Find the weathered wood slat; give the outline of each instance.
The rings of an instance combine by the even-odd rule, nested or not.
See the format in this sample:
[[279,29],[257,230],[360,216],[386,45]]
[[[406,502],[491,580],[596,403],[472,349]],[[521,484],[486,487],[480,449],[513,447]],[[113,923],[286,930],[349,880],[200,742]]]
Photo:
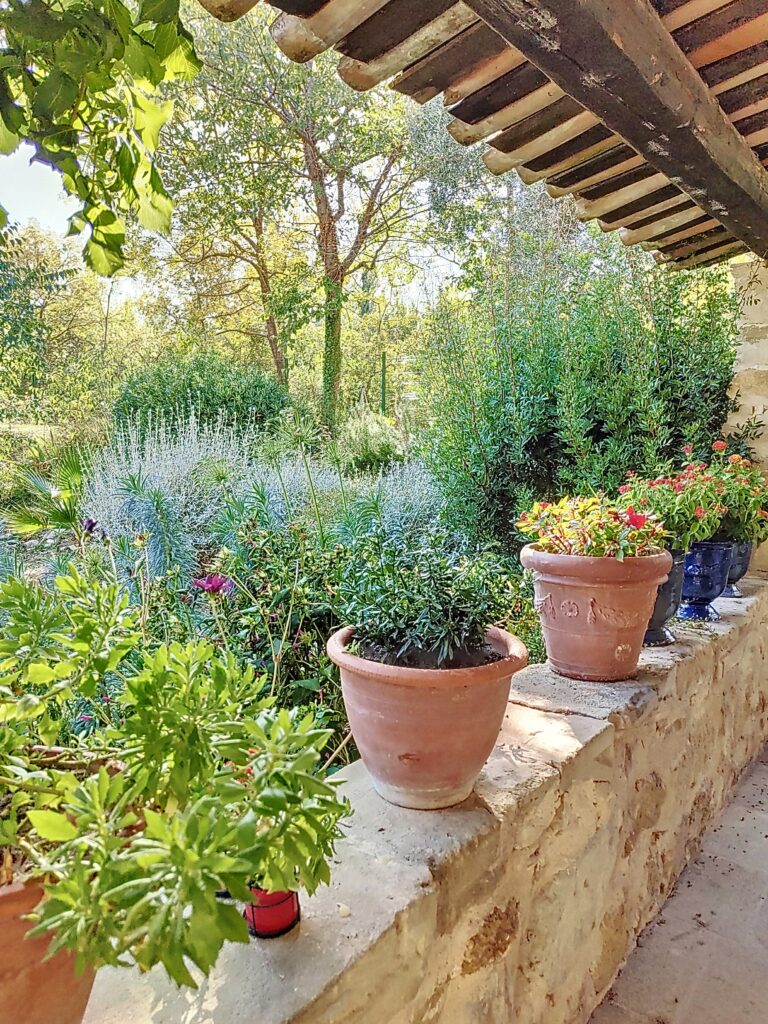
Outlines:
[[[697,265],[697,269],[703,269],[723,262],[724,259],[728,259],[750,251],[746,245],[742,245],[741,247],[706,260]],[[674,264],[675,268],[679,266],[679,264]]]
[[[733,128],[698,74],[692,68],[646,0],[581,0],[577,5],[570,0],[467,0],[468,5],[578,102],[599,116],[609,130],[622,137],[654,166],[676,182],[703,208],[760,255],[768,255],[768,177],[743,140]],[[734,19],[733,3],[707,18],[729,17],[735,32],[755,23],[738,21],[754,14],[753,0],[735,0],[740,12]],[[709,45],[699,35],[693,41]]]
[[[614,175],[608,179],[594,186],[586,186],[583,182],[578,190],[582,200],[588,203],[615,193],[621,189],[648,179],[656,174],[654,169],[645,162],[637,166]],[[636,161],[644,158],[635,156]]]
[[496,148],[491,139],[491,148],[482,156],[486,166],[494,173],[498,174],[529,162],[573,140],[590,128],[597,125],[598,118],[589,111],[583,110],[574,116],[532,139],[531,141],[509,152],[504,152]]
[[583,154],[585,160],[595,154],[595,147],[602,146],[597,152],[601,152],[609,148],[611,140],[620,141],[603,124],[597,124],[573,138],[536,158],[525,161],[525,167],[533,172],[544,171],[548,173],[553,173],[565,162],[570,159],[577,161],[579,156]]
[[410,97],[420,103],[426,102],[447,89],[452,83],[476,68],[512,50],[501,37],[479,19],[463,32],[447,41],[403,71],[391,84],[393,89]]
[[675,262],[674,266],[681,269],[686,269],[698,266],[708,266],[720,261],[725,258],[734,256],[746,251],[748,247],[741,242],[737,240],[728,242],[723,245]]
[[566,95],[502,132],[491,140],[491,145],[503,153],[511,154],[555,129],[565,124],[584,112],[584,107]]
[[[612,224],[616,220],[631,216],[670,198],[681,195],[676,186],[671,186],[667,177],[659,173],[653,173],[648,177],[620,188],[592,201],[580,199],[575,203],[579,220],[601,219],[605,224]],[[665,192],[668,186],[675,191]]]
[[759,101],[768,97],[768,73],[728,90],[719,95],[719,103],[726,114],[731,115]]
[[477,23],[477,17],[462,2],[452,4],[441,14],[410,34],[400,43],[379,56],[367,62],[343,55],[338,66],[338,72],[343,81],[359,91],[365,91],[384,81],[433,51],[443,43],[455,37],[467,28]]
[[734,31],[743,27],[765,13],[764,0],[733,0],[704,17],[699,18],[691,23],[673,32],[674,39],[685,54],[699,50],[706,45],[714,43]]
[[709,64],[701,68],[700,72],[704,81],[716,94],[722,85],[731,81],[768,61],[768,41],[764,40],[754,45],[725,58]]
[[[600,219],[607,225],[617,225],[624,224],[628,218],[631,218],[647,210],[654,209],[664,203],[669,202],[674,204],[684,201],[686,197],[675,185],[670,183],[661,186],[633,201],[606,212]],[[660,175],[662,181],[667,181],[666,176]]]
[[470,145],[494,135],[543,110],[564,96],[563,91],[545,77],[546,84],[476,123],[471,125],[462,120],[454,119],[448,124],[447,129],[454,139],[463,145]]
[[673,31],[696,20],[705,16],[713,11],[730,3],[733,0],[686,0],[662,13],[664,23],[669,31]]
[[316,13],[323,7],[334,0],[270,0],[271,6],[275,7],[279,10],[287,14],[300,17],[308,17]]
[[449,108],[450,112],[455,118],[468,124],[476,124],[531,93],[549,83],[549,78],[528,61],[520,66],[504,74]]
[[709,258],[717,252],[721,252],[724,246],[731,246],[735,243],[741,244],[727,232],[712,240],[707,240],[688,247],[686,251],[674,256],[658,251],[654,254],[654,259],[660,264],[679,263],[695,256],[700,256]]
[[258,0],[200,0],[201,5],[212,15],[221,21],[227,23],[232,22],[240,18],[254,7]]
[[701,233],[692,240],[670,243],[660,246],[658,251],[667,259],[678,259],[692,254],[703,248],[720,243],[732,238],[724,227],[720,226]]
[[686,205],[682,210],[674,210],[667,215],[658,219],[654,218],[653,222],[644,226],[624,227],[618,231],[623,244],[632,245],[641,242],[659,238],[665,234],[689,224],[702,216],[703,211],[694,204],[690,206]]
[[280,14],[270,26],[270,32],[275,42],[287,57],[298,63],[304,63],[333,46],[384,7],[390,0],[332,0],[308,17],[299,17],[289,14]]
[[351,31],[336,47],[339,52],[357,61],[369,62],[396,47],[455,5],[457,0],[421,0],[417,5],[408,0],[390,0],[387,4]]
[[[640,244],[644,250],[656,249],[663,241],[668,243],[692,237],[698,234],[703,230],[720,226],[718,221],[704,214],[682,227],[663,231]],[[640,227],[639,223],[636,227]]]
[[745,22],[723,35],[687,53],[688,59],[696,69],[733,55],[760,42],[768,36],[768,14],[763,14],[753,20]]

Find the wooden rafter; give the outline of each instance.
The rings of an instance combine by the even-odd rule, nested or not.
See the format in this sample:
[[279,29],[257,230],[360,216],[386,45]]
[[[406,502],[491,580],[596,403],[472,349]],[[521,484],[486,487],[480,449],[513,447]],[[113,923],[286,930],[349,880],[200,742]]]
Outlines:
[[[768,255],[768,177],[750,149],[688,61],[647,0],[581,0],[577,5],[571,0],[467,0],[472,9],[574,99],[598,115],[605,124],[666,175],[738,238],[761,256]],[[728,32],[743,30],[740,22]]]

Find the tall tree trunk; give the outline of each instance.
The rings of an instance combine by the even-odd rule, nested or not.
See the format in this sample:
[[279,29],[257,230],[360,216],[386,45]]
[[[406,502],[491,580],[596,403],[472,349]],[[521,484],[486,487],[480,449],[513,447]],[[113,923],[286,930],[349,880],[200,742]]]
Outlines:
[[341,340],[341,325],[343,294],[343,282],[337,282],[326,276],[324,280],[324,327],[323,380],[321,404],[322,420],[332,432],[336,428],[342,359]]
[[253,218],[255,241],[253,246],[255,254],[255,268],[258,276],[265,318],[266,335],[275,367],[276,378],[280,384],[287,386],[287,369],[285,355],[281,346],[277,322],[272,309],[272,291],[270,271],[264,249],[264,220],[260,210]]

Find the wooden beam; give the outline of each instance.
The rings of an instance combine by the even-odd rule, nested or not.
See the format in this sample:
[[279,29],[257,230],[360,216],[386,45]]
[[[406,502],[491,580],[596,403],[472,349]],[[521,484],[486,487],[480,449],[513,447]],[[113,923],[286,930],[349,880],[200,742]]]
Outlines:
[[671,262],[668,266],[685,269],[701,265],[708,265],[726,257],[734,256],[747,250],[746,246],[738,240],[728,242],[721,246],[692,256],[675,262]]
[[[588,110],[687,193],[702,208],[761,256],[768,256],[768,177],[744,138],[740,137],[647,0],[495,0],[464,0],[469,7]],[[510,166],[526,162],[527,156],[516,155]],[[494,171],[502,168],[505,160],[494,159]],[[744,26],[738,26],[733,32],[741,34]]]

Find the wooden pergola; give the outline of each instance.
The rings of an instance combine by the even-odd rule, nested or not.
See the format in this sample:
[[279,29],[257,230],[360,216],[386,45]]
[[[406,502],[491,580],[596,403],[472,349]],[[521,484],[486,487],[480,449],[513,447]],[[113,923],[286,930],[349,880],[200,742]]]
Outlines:
[[[658,261],[680,267],[706,266],[746,251],[768,255],[768,0],[312,0],[270,0],[279,13],[270,30],[287,57],[301,63],[332,47],[341,55],[337,72],[353,89],[366,90],[384,82],[421,104],[440,94],[452,118],[447,130],[461,144],[485,143],[484,162],[495,175],[515,170],[526,184],[543,180],[551,196],[574,195],[581,219],[596,219],[604,231],[619,230],[623,243],[653,250]],[[234,20],[253,7],[256,0],[202,0],[207,9],[223,20]]]

